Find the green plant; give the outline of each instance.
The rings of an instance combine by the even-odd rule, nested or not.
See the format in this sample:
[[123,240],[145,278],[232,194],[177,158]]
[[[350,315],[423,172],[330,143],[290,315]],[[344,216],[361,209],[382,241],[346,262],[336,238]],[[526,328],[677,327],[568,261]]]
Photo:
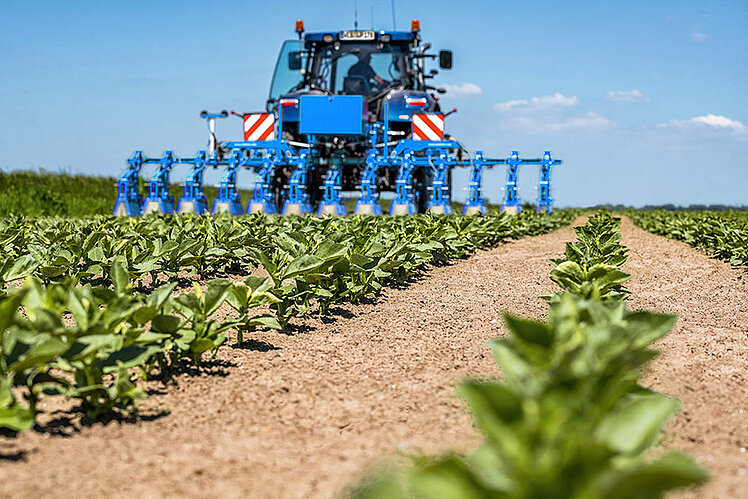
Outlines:
[[227,300],[230,306],[238,312],[240,318],[236,326],[237,330],[237,344],[242,344],[244,340],[244,334],[254,332],[257,327],[265,327],[279,330],[283,328],[271,314],[264,314],[250,317],[250,311],[259,306],[278,303],[278,298],[270,291],[273,281],[269,278],[250,276],[241,283],[234,283],[231,287]]
[[551,260],[555,267],[551,273],[551,279],[566,292],[586,298],[619,300],[625,298],[630,292],[623,285],[631,276],[618,268],[627,260],[627,249],[620,242],[620,219],[615,219],[605,212],[601,212],[590,218],[586,225],[574,228],[578,240],[566,244],[565,258]]
[[[389,284],[407,281],[431,264],[446,262],[510,238],[545,232],[570,222],[577,212],[563,211],[551,216],[525,214],[518,216],[455,217],[417,216],[407,218],[373,217],[328,218],[263,216],[231,217],[183,216],[122,219],[99,217],[83,219],[8,217],[0,221],[0,245],[4,252],[1,262],[0,326],[2,353],[0,360],[0,426],[22,430],[32,426],[39,396],[62,396],[78,400],[90,419],[136,408],[136,400],[144,395],[133,382],[138,371],[143,378],[184,363],[198,365],[208,351],[214,354],[225,341],[228,329],[236,328],[239,343],[258,327],[285,329],[291,319],[317,311],[323,313],[334,303],[373,295]],[[203,277],[262,266],[270,277],[251,277],[237,284],[221,278],[208,281],[205,290],[195,283],[192,291],[173,295],[177,278],[198,274]],[[237,318],[220,321],[215,317],[224,300],[237,312]],[[4,287],[6,282],[32,276],[18,289]],[[258,306],[268,306],[271,313],[252,314]],[[172,282],[157,286],[164,277]]]
[[[470,408],[475,426],[484,436],[481,446],[470,455],[449,454],[441,457],[412,456],[412,465],[381,474],[353,489],[352,496],[363,498],[430,497],[439,498],[540,498],[659,497],[667,490],[706,482],[708,475],[687,456],[674,450],[651,460],[647,454],[658,443],[662,428],[678,407],[677,401],[648,390],[638,383],[642,369],[657,353],[648,347],[673,327],[674,316],[628,310],[620,292],[615,295],[613,289],[629,277],[616,268],[625,261],[625,251],[611,231],[618,229],[618,222],[601,212],[577,232],[578,242],[567,245],[567,259],[556,260],[552,278],[566,290],[551,297],[547,323],[505,315],[504,320],[512,336],[491,342],[494,357],[503,374],[503,381],[468,380],[460,384],[457,391]],[[606,284],[599,280],[611,274]]]
[[650,211],[629,210],[625,212],[637,225],[653,233],[682,241],[701,249],[716,257],[727,261],[736,266],[743,266],[748,265],[748,211],[685,211],[671,212],[662,210]]
[[207,282],[205,291],[195,282],[193,292],[180,294],[171,302],[172,306],[184,319],[173,332],[174,340],[173,345],[180,354],[188,357],[195,364],[200,364],[202,354],[208,351],[212,351],[214,355],[218,348],[226,339],[225,331],[237,325],[237,321],[231,321],[220,323],[210,317],[224,301],[229,294],[232,284],[227,279],[214,279]]

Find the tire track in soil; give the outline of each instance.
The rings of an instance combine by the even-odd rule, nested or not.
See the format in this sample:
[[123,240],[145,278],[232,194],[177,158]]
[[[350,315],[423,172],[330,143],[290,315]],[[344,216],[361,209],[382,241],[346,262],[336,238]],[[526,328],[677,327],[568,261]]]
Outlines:
[[253,335],[255,350],[220,348],[218,360],[228,363],[224,375],[180,376],[172,386],[149,383],[149,387],[164,392],[140,403],[142,415],[154,414],[160,406],[171,410],[170,416],[129,424],[97,424],[64,438],[29,432],[16,439],[0,438],[0,455],[17,456],[18,461],[0,460],[1,496],[126,496],[327,497],[338,494],[368,467],[403,448],[437,452],[453,449],[468,451],[479,443],[466,410],[454,394],[455,383],[468,375],[487,377],[498,374],[486,341],[504,334],[498,310],[510,310],[538,318],[544,316],[547,304],[537,296],[552,291],[550,258],[557,257],[575,234],[568,227],[549,234],[510,242],[444,267],[430,269],[422,279],[402,289],[388,289],[378,303],[337,307],[339,317],[307,320],[301,330],[292,336],[266,332]]
[[677,314],[678,320],[673,330],[654,346],[662,353],[650,365],[641,383],[663,394],[681,399],[681,408],[667,429],[675,435],[665,446],[671,449],[679,449],[692,454],[712,475],[710,482],[700,489],[677,494],[682,497],[717,498],[745,497],[748,493],[748,361],[748,273],[731,267],[728,263],[713,259],[686,244],[649,233],[635,226],[631,220],[624,217],[622,227],[623,244],[630,248],[629,259],[622,269],[634,275],[627,285],[633,292],[628,304],[633,308]]

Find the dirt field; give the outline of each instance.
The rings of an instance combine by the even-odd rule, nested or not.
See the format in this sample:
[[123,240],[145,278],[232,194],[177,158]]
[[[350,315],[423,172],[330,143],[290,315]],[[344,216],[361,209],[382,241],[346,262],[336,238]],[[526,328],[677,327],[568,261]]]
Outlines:
[[[376,303],[336,308],[334,316],[311,320],[292,335],[260,333],[242,349],[222,348],[211,374],[182,375],[169,385],[149,384],[158,393],[140,404],[144,418],[135,423],[114,423],[82,427],[64,411],[46,415],[54,421],[44,433],[30,432],[17,438],[0,437],[0,478],[3,496],[119,496],[328,497],[338,495],[364,468],[401,449],[470,450],[480,441],[453,389],[455,382],[468,375],[487,377],[497,373],[485,341],[505,333],[497,312],[504,309],[541,318],[547,305],[537,296],[553,290],[548,259],[559,256],[574,233],[568,227],[551,234],[513,242],[450,266],[433,269],[420,281],[404,289],[390,290]],[[711,483],[689,497],[739,497],[748,487],[748,276],[683,244],[646,233],[625,220],[623,228],[624,243],[632,249],[626,271],[633,273],[631,306],[679,314],[675,331],[659,343],[662,354],[645,375],[645,384],[682,400],[683,406],[670,428],[676,434],[666,445],[693,453],[714,475]],[[172,411],[162,417],[161,407]]]

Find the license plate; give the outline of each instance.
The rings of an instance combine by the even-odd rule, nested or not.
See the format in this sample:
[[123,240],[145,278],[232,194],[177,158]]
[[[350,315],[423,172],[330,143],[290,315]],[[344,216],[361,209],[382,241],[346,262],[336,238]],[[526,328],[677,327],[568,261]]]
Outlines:
[[365,40],[363,41],[375,40],[375,31],[355,31],[343,31],[343,34],[341,40]]

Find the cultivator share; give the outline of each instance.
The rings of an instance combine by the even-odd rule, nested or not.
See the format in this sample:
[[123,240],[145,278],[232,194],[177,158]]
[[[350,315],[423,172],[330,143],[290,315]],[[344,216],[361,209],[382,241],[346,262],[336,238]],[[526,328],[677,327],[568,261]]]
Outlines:
[[[430,43],[421,43],[419,21],[413,20],[410,31],[350,31],[305,33],[302,21],[296,21],[297,40],[286,40],[280,51],[265,112],[247,113],[200,113],[209,124],[210,136],[208,151],[199,151],[195,157],[178,157],[168,150],[160,157],[147,157],[139,150],[127,161],[128,171],[121,177],[114,215],[133,216],[155,213],[228,213],[237,215],[245,213],[347,215],[340,192],[361,192],[354,213],[382,215],[381,192],[394,192],[394,199],[389,206],[389,215],[423,213],[451,214],[452,168],[463,167],[471,169],[468,198],[461,211],[467,215],[487,212],[483,194],[482,177],[483,169],[506,164],[508,171],[502,211],[520,212],[517,181],[520,164],[541,166],[537,212],[551,212],[550,168],[561,163],[547,151],[540,158],[521,158],[516,150],[507,159],[487,158],[481,150],[472,155],[459,142],[445,133],[445,121],[456,109],[443,114],[437,94],[446,90],[428,84],[438,71],[426,71],[425,60],[438,58],[440,69],[452,68],[452,51],[445,50],[429,55]],[[234,115],[243,121],[243,140],[219,142],[216,137],[216,121]],[[224,169],[218,196],[210,209],[201,185],[205,166]],[[171,168],[185,164],[192,166],[176,209],[168,188]],[[237,189],[237,174],[240,168],[255,171],[254,190],[245,210]],[[137,183],[142,166],[157,165],[145,200],[141,199]]]

